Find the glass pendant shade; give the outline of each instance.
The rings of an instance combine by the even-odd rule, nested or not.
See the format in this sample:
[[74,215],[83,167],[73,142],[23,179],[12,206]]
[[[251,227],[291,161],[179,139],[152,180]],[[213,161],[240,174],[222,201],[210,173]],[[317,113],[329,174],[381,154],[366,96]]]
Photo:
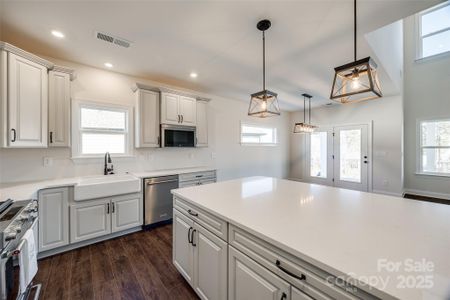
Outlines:
[[351,103],[378,98],[382,96],[380,85],[377,72],[377,64],[369,57],[341,66],[335,68],[335,74],[330,99],[344,103]]
[[262,118],[273,116],[280,115],[280,111],[277,99],[277,94],[268,90],[265,90],[252,94],[251,97],[248,113],[249,116],[261,117]]
[[314,132],[317,127],[313,125],[304,123],[295,123],[294,129],[294,133],[310,133]]

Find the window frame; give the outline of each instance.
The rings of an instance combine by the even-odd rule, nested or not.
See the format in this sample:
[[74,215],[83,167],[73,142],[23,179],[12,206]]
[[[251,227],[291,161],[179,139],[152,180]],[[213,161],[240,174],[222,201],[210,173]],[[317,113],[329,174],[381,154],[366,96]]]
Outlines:
[[416,124],[416,175],[436,176],[441,177],[450,177],[450,173],[433,172],[429,172],[423,171],[422,158],[422,149],[450,149],[450,146],[422,146],[422,135],[421,126],[423,122],[433,122],[446,121],[450,121],[450,117],[442,117],[440,118],[435,118],[417,119]]
[[[273,126],[266,124],[260,124],[249,122],[242,121],[240,122],[239,139],[239,143],[243,146],[277,146],[279,143],[278,130],[277,126]],[[253,143],[243,142],[242,139],[243,130],[243,126],[246,126],[260,128],[270,129],[274,130],[275,142],[271,143]]]
[[[104,154],[82,154],[82,133],[91,133],[124,134],[125,138],[125,153],[121,154],[115,153],[111,153],[111,157],[116,158],[134,157],[133,148],[133,107],[124,105],[113,104],[104,102],[98,102],[81,99],[72,100],[72,159],[104,158]],[[115,129],[98,129],[94,128],[90,129],[88,128],[83,129],[81,126],[81,108],[101,109],[101,110],[125,112],[125,130]]]
[[418,13],[415,15],[416,49],[416,61],[420,61],[425,60],[432,59],[440,57],[448,56],[450,55],[450,51],[447,51],[432,55],[424,57],[423,54],[423,39],[443,32],[450,31],[450,27],[443,29],[430,33],[425,36],[422,36],[422,17],[425,15],[450,5],[450,1],[446,1],[433,7]]

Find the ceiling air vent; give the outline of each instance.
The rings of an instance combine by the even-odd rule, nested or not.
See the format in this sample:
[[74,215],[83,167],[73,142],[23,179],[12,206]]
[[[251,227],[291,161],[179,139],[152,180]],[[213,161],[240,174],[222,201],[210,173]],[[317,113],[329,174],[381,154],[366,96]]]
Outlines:
[[131,46],[131,42],[128,41],[122,38],[111,35],[107,33],[97,31],[95,34],[96,38],[103,41],[120,46],[125,48],[129,48]]

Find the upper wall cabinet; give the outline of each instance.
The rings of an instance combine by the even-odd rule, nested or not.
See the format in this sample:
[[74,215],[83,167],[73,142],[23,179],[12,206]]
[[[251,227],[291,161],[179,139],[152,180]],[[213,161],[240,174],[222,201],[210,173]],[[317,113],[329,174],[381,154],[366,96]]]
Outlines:
[[71,81],[74,77],[74,71],[63,67],[55,66],[53,70],[49,72],[49,114],[48,119],[49,133],[49,147],[70,147],[70,103],[71,95],[70,93]]
[[34,148],[47,147],[48,101],[48,68],[54,67],[51,63],[36,56],[6,43],[0,42],[0,82],[1,122],[2,146],[13,148]]
[[196,135],[197,141],[196,146],[199,147],[207,147],[208,145],[208,127],[207,108],[209,100],[210,99],[203,99],[199,98],[197,99],[196,118],[196,124],[197,122],[196,129]]
[[196,99],[192,97],[177,94],[168,92],[161,92],[161,123],[164,124],[182,125],[189,126],[196,126]]
[[135,93],[135,148],[154,147],[160,147],[160,139],[159,130],[160,120],[159,116],[160,112],[160,94],[157,89],[139,84],[138,84],[133,89]]

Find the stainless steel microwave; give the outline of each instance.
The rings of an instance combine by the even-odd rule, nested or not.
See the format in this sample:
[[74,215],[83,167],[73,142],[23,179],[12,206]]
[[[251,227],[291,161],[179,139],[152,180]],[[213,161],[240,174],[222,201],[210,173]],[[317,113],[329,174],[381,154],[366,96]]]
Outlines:
[[161,127],[161,147],[195,147],[196,143],[196,127],[190,126],[182,126],[162,124]]

